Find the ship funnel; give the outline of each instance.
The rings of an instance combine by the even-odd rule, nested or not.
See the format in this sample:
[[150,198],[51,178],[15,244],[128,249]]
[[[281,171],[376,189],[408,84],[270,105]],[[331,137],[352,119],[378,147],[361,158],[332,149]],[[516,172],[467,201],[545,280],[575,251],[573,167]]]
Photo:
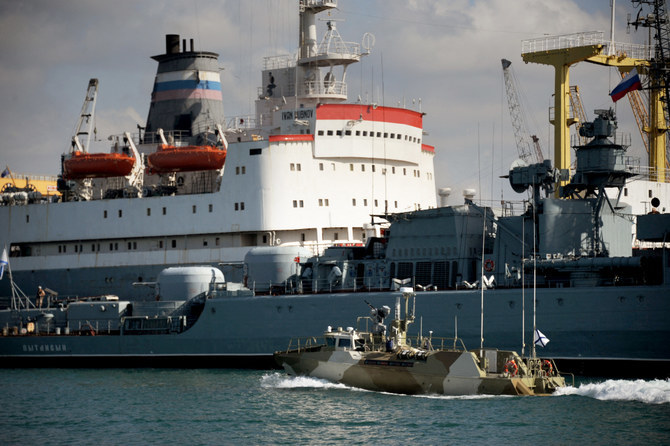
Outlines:
[[166,48],[166,54],[174,54],[179,53],[179,44],[180,36],[177,34],[169,34],[165,36]]
[[[212,138],[217,125],[223,124],[224,118],[220,76],[219,71],[218,54],[204,51],[198,52],[188,51],[186,39],[180,49],[180,36],[176,34],[168,34],[165,38],[167,53],[151,57],[158,62],[158,66],[151,98],[151,103],[145,131],[144,143],[159,142],[155,134],[160,128],[167,134],[178,134],[182,143],[188,145],[200,145]],[[191,39],[191,49],[193,44]]]

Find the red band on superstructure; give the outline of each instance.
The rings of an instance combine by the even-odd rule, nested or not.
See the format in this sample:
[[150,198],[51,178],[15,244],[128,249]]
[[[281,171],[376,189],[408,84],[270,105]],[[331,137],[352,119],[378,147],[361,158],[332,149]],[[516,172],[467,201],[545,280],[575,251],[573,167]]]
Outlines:
[[293,141],[314,141],[314,134],[297,134],[293,135],[269,135],[269,142]]
[[316,113],[317,119],[330,120],[359,120],[362,116],[362,120],[402,124],[409,125],[417,128],[422,129],[422,120],[423,114],[412,110],[381,106],[375,107],[371,105],[359,104],[324,104],[317,106]]
[[422,144],[421,150],[424,151],[434,153],[435,151],[435,150],[434,146],[426,145],[427,144]]

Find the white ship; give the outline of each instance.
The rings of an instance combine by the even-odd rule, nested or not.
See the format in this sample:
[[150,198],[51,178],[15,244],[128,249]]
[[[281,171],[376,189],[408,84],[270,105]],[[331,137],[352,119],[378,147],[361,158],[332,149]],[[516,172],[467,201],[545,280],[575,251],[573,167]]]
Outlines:
[[[113,138],[113,149],[107,154],[88,154],[98,88],[97,79],[90,82],[70,152],[63,156],[63,177],[58,186],[63,197],[48,200],[37,194],[4,194],[0,211],[0,243],[9,250],[14,281],[29,294],[41,284],[66,295],[116,294],[140,299],[153,297],[149,289],[132,287],[131,283],[153,281],[165,266],[219,264],[228,278],[241,281],[243,256],[253,247],[294,246],[295,255],[317,254],[334,243],[358,244],[379,233],[385,221],[371,215],[431,208],[436,206],[433,167],[434,147],[424,143],[421,111],[347,101],[346,68],[371,52],[373,37],[364,35],[361,44],[342,41],[334,22],[328,22],[324,38],[317,40],[316,15],[337,7],[337,0],[300,1],[300,40],[297,55],[265,58],[255,116],[224,118],[223,107],[227,91],[222,92],[216,53],[199,51],[175,34],[166,36],[166,53],[153,57],[158,65],[146,128],[139,134]],[[219,163],[203,164],[196,159],[216,154]],[[11,295],[6,281],[0,283],[0,295]],[[155,160],[169,148],[168,159]]]

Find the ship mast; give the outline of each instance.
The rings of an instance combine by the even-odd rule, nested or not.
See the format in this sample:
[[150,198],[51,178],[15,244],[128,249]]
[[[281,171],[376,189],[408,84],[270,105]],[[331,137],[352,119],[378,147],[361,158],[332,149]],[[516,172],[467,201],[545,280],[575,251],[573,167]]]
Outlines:
[[[300,24],[299,47],[296,76],[297,92],[298,97],[314,100],[321,103],[346,101],[347,97],[346,70],[349,65],[360,61],[361,57],[370,53],[370,49],[374,42],[373,37],[369,34],[364,35],[365,49],[361,49],[362,45],[354,42],[344,42],[336,28],[336,22],[333,18],[327,20],[328,29],[321,42],[317,44],[316,27],[316,15],[321,12],[332,9],[337,7],[337,0],[300,0]],[[328,68],[327,73],[321,78],[320,68]],[[341,65],[342,69],[339,77],[334,68]]]

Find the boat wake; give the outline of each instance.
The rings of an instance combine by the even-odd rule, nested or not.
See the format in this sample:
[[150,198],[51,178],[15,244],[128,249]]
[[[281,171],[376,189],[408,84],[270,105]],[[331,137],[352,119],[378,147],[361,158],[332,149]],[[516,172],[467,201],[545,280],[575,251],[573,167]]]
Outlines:
[[352,389],[345,385],[311,377],[299,376],[289,376],[276,372],[275,373],[263,375],[261,379],[261,387],[266,388],[288,389],[293,388],[325,388],[348,389]]
[[[261,387],[265,388],[286,389],[305,389],[309,388],[320,389],[344,389],[359,392],[371,392],[373,391],[353,387],[338,383],[334,383],[327,380],[310,377],[300,376],[288,376],[278,372],[266,374],[261,377]],[[376,393],[402,397],[437,399],[479,399],[508,397],[510,396],[480,395],[463,395],[455,396],[432,394],[409,395],[386,392],[374,392]]]
[[582,384],[577,387],[571,387],[559,388],[554,395],[578,395],[585,396],[600,400],[635,401],[651,404],[659,404],[670,403],[670,379],[662,380],[656,380],[647,381],[643,380],[607,380],[603,382]]

